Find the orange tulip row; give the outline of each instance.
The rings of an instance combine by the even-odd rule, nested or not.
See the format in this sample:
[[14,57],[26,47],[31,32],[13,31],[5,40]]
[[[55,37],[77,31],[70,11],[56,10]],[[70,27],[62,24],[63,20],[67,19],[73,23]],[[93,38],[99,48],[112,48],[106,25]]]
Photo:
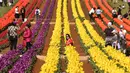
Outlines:
[[26,6],[29,2],[29,0],[19,0],[17,4],[7,13],[0,19],[0,29],[1,29],[6,26],[8,25],[8,23],[12,22],[14,18],[14,12],[15,14],[14,10],[15,12],[15,7],[18,6],[19,6],[20,10],[22,7],[22,6]]
[[[95,18],[95,19],[97,23],[103,31],[104,31],[104,29],[108,26],[104,24],[103,24],[101,20],[99,18]],[[102,13],[101,16],[102,17],[104,22],[107,24],[110,20],[108,20]],[[86,6],[88,9],[89,11],[91,8],[91,7],[89,3],[89,0],[86,0]],[[90,0],[90,3],[94,6],[92,7],[96,7],[97,9],[97,7],[94,0]],[[129,38],[130,34],[127,34],[126,37],[127,40],[130,40],[130,36]],[[130,41],[127,41],[127,46],[130,46]],[[114,25],[114,26],[119,32],[119,28]],[[114,20],[118,22],[118,19],[114,19]],[[100,3],[99,5],[101,5]],[[101,6],[101,8],[102,8],[102,7]],[[125,26],[124,25],[124,27],[125,27]],[[127,25],[127,27],[128,27],[128,26]],[[130,27],[129,26],[129,28],[130,28]]]

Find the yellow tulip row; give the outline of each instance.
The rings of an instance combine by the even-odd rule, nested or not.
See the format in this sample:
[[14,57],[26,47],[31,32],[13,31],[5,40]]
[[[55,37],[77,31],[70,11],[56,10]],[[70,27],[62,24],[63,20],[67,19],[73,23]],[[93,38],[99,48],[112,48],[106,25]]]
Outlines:
[[40,73],[55,73],[53,72],[57,71],[57,67],[59,60],[60,55],[59,57],[60,44],[61,42],[60,43],[61,37],[61,33],[62,29],[61,24],[62,26],[61,21],[61,14],[62,0],[58,0],[57,10],[56,17],[56,22],[53,33],[51,39],[51,41],[49,45],[50,45],[48,49],[47,55],[45,59],[45,64],[43,64],[43,67],[42,65]]
[[[95,49],[98,48],[96,45],[94,45],[94,42],[93,44],[95,47],[97,47],[93,50],[90,52],[89,53],[93,60],[96,64],[96,66],[97,66],[101,69],[99,70],[104,70],[104,72],[110,73],[124,73],[124,70],[121,68],[117,67],[116,63],[117,64],[118,63],[113,62],[113,60],[109,60],[107,55],[105,55],[100,49],[96,50],[98,49]],[[85,33],[81,33],[84,31],[82,29],[85,29],[80,27],[82,26],[78,26],[77,24],[78,31],[80,28],[82,31],[82,32],[77,32],[80,34],[78,35],[83,34],[88,36],[90,35],[86,34],[86,31]],[[89,46],[91,45],[87,44],[85,40],[84,39],[83,42],[87,48]],[[89,38],[91,37],[88,38],[90,39],[86,41],[89,42],[91,42],[93,40]],[[107,63],[114,64],[112,65],[108,65]],[[89,52],[92,48],[91,46],[90,49],[88,50]],[[82,24],[80,23],[76,23],[80,25]],[[81,38],[82,40],[82,36],[80,36]],[[78,19],[76,19],[77,20],[78,22]],[[87,38],[85,38],[87,39],[89,39]],[[79,20],[79,21],[80,21],[81,20]],[[100,55],[100,53],[101,53],[101,54]],[[94,56],[94,57],[93,58],[93,56]],[[101,58],[100,59],[100,57],[101,57]],[[103,63],[103,61],[104,61],[104,62]],[[104,64],[105,63],[107,64]],[[109,68],[110,67],[112,68]],[[115,71],[112,71],[113,70]],[[120,71],[121,72],[119,72],[119,71]]]
[[83,12],[80,4],[80,0],[76,0],[76,2],[75,2],[77,6],[77,11],[78,9],[79,14],[81,17],[85,17],[84,13]]
[[[127,68],[127,71],[130,72],[130,60],[127,56],[126,58],[126,55],[125,55],[119,51],[111,47],[107,47],[102,50],[106,50],[104,51],[115,60],[117,60],[115,61],[119,63],[117,64],[119,64],[125,68]],[[85,19],[84,21],[85,25],[92,36],[95,41],[102,44],[103,47],[105,44],[105,42],[98,34],[94,29],[91,24],[90,24],[88,20]],[[76,0],[77,6],[80,16],[84,17],[83,10],[82,12],[81,6],[79,0]]]
[[99,35],[94,29],[93,27],[88,20],[84,20],[85,27],[86,27],[88,31],[91,35],[95,42],[97,42],[97,44],[103,46],[104,48],[105,43],[104,39],[101,37]]
[[91,47],[88,51],[92,59],[96,64],[99,68],[99,69],[104,71],[104,73],[125,73],[123,69],[116,66],[118,65],[116,65],[117,63],[116,64],[113,60],[109,60],[108,57],[108,56],[105,55],[99,48],[95,46],[96,47]]
[[[91,50],[90,54],[93,54],[91,55],[93,60],[100,69],[101,70],[106,70],[103,72],[107,73],[105,72],[110,73],[124,73],[124,70],[118,67],[117,66],[116,64],[118,63],[114,63],[111,59],[110,61],[105,54],[104,54],[96,45],[94,50],[92,50],[90,49],[94,48],[93,47],[89,49],[89,52]],[[89,36],[85,31],[85,30],[80,20],[80,19],[77,18],[76,21],[76,25],[78,29],[78,31],[82,31],[83,32],[78,32],[82,40],[86,47],[90,46],[90,45],[86,43],[86,38],[88,43],[89,42],[93,43],[94,46],[95,44]],[[89,31],[92,36],[97,36],[92,38],[98,42],[103,44],[104,40],[98,35],[97,34],[95,30],[94,30],[89,22],[88,20],[87,22],[86,18],[84,21],[85,25]],[[76,4],[79,12],[79,16],[80,14],[83,18],[84,16],[84,15],[81,8],[80,6],[79,8],[80,4],[79,0],[76,0],[76,3],[78,4]],[[74,17],[77,16],[78,13],[74,12],[75,10],[76,12],[76,7],[75,9],[76,6],[73,6],[74,5],[75,5],[75,1],[73,0],[72,0],[72,4],[74,4],[72,5],[73,9],[72,7],[73,10],[72,10]],[[110,63],[114,65],[110,65],[109,68],[108,65],[103,63],[102,60],[106,63]],[[85,37],[83,40],[83,35],[84,37],[85,35],[89,37]],[[112,68],[109,69],[110,66]],[[99,41],[101,40],[102,42]],[[98,40],[99,38],[100,40]],[[101,55],[98,55],[99,54]],[[105,67],[107,68],[104,68]]]
[[113,60],[114,60],[119,64],[125,68],[126,68],[129,73],[130,73],[130,58],[126,57],[127,56],[122,53],[120,52],[122,51],[117,51],[117,50],[112,48],[112,47],[109,46],[102,49],[107,53],[107,54],[113,58]]
[[83,64],[84,63],[80,62],[79,55],[77,52],[76,50],[75,52],[75,47],[71,46],[66,46],[65,49],[66,50],[65,53],[68,60],[68,63],[66,72],[69,73],[84,73],[83,68],[82,69]]
[[66,34],[70,34],[70,25],[68,20],[68,16],[67,11],[68,13],[67,8],[67,0],[64,0],[63,5],[63,17],[64,23],[63,21],[64,25],[64,29],[63,33],[64,31],[64,37],[66,43]]
[[[72,11],[74,18],[77,18],[75,20],[77,28],[78,28],[78,33],[80,36],[83,42],[86,47],[94,46],[95,44],[93,40],[92,41],[90,37],[87,33],[86,35],[86,31],[83,26],[82,23],[78,17],[77,19],[78,15],[78,14],[76,10],[75,0],[72,0],[71,3],[72,7]],[[82,32],[81,33],[81,31],[82,31]]]
[[[87,27],[88,33],[89,31],[91,35],[94,40],[95,41],[99,44],[97,45],[101,45],[104,46],[105,44],[104,45],[105,42],[102,37],[100,37],[98,33],[94,30],[93,26],[90,24],[89,20],[87,20],[85,19],[84,22],[86,29]],[[84,12],[83,14],[83,12],[81,7],[80,0],[76,0],[77,8],[78,11],[80,16],[85,18]]]
[[[71,46],[66,46],[65,48],[65,52],[68,62],[67,68],[66,71],[68,73],[84,73],[83,68],[82,69],[83,64],[81,61],[80,63],[79,54],[76,52],[75,47]],[[70,34],[70,25],[68,20],[68,16],[67,11],[68,13],[67,8],[67,0],[64,0],[63,5],[63,11],[64,25],[64,38],[66,43],[66,34]]]

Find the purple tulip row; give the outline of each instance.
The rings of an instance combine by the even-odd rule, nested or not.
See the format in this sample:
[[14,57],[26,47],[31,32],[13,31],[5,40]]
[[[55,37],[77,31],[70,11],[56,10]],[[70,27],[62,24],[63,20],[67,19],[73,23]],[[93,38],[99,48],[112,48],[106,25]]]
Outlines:
[[[49,27],[49,23],[51,20],[51,18],[52,16],[55,3],[55,0],[52,0],[50,7],[49,12],[47,16],[47,19],[41,29],[39,34],[38,35],[34,44],[32,48],[27,51],[22,57],[22,58],[19,59],[15,64],[13,68],[13,69],[10,70],[9,73],[15,73],[13,72],[20,73],[25,73],[25,72],[30,66],[32,62],[32,59],[35,55],[36,57],[37,51],[38,49],[39,51],[39,48],[43,47],[44,42],[45,38],[45,34],[46,32]],[[49,1],[51,0],[46,0]]]
[[[48,6],[50,3],[50,1],[48,0],[46,3],[45,7],[44,8],[44,9],[41,14],[43,15],[41,15],[39,20],[37,20],[36,24],[41,24],[43,20],[43,19],[45,16],[47,12],[46,12],[48,8]],[[37,33],[37,30],[41,27],[39,26],[38,26],[33,29],[35,30],[32,30],[32,38],[34,38],[36,33]]]
[[[9,52],[3,55],[0,59],[0,72],[2,70],[7,66],[12,64],[13,63],[12,60],[20,55],[20,52],[17,50],[10,50]],[[37,24],[33,27],[32,32],[33,33],[34,31],[33,30],[35,30],[36,33],[39,29],[36,30],[36,26],[38,28],[40,28],[40,26],[41,25]],[[19,49],[23,49],[24,47],[20,44],[16,47]],[[40,0],[41,2],[43,1],[41,0]],[[37,23],[39,22],[38,20]],[[31,34],[33,35],[35,34],[33,34]],[[34,38],[34,37],[33,36],[33,38]]]
[[0,71],[7,66],[13,63],[10,61],[10,60],[14,58],[18,55],[19,52],[14,50],[11,50],[13,51],[9,51],[6,55],[5,53],[0,59]]

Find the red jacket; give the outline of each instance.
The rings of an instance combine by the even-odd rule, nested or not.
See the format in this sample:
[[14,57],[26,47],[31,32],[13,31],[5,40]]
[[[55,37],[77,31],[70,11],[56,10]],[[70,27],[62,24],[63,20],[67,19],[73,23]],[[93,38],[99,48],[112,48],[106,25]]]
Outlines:
[[71,38],[67,40],[66,43],[67,47],[69,45],[73,45],[73,40]]
[[30,29],[29,28],[25,29],[23,36],[24,41],[23,39],[23,45],[25,46],[27,42],[31,42],[31,37],[32,33]]

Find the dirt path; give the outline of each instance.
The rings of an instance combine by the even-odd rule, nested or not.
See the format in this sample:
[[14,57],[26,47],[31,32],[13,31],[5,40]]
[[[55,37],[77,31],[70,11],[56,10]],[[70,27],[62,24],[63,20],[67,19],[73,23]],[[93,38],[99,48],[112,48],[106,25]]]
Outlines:
[[[76,30],[76,26],[74,25],[70,25],[70,27],[72,38],[74,42],[74,45],[76,48],[77,53],[78,51],[80,58],[81,56],[86,57],[85,51],[83,49],[80,43],[79,36]],[[92,67],[88,61],[87,59],[80,61],[83,62],[83,68],[85,73],[94,73]],[[71,2],[72,1],[68,0],[68,10],[69,14],[68,12],[69,20],[74,20],[73,19],[71,6]],[[88,14],[88,12],[83,1],[81,1],[82,8],[84,12],[87,19],[89,19]],[[72,22],[74,21],[70,21]],[[82,59],[82,58],[81,57],[81,59]]]
[[[75,25],[71,25],[70,27],[72,35],[72,37],[74,41],[74,46],[75,46],[77,51],[80,55],[81,56],[85,56],[85,52],[84,51],[81,47],[79,40],[76,39],[79,39],[78,34],[75,29]],[[52,35],[54,28],[54,24],[51,24],[49,28],[49,30],[47,35],[45,39],[45,43],[41,56],[46,56],[47,55],[48,47],[49,49],[49,44],[51,40],[50,39]],[[33,73],[39,73],[42,65],[45,63],[43,60],[39,59],[37,59],[36,64],[35,64],[33,69]],[[92,68],[88,61],[86,60],[81,61],[85,64],[83,66],[85,73],[93,73]],[[70,22],[74,22],[73,16],[72,15],[71,6],[70,2],[71,4],[70,0],[68,0],[69,5],[68,6],[68,10],[69,20]],[[51,22],[54,22],[56,17],[56,10],[57,6],[56,8],[57,4],[57,0],[56,2],[55,9],[54,8],[53,16]],[[64,66],[64,59],[62,62],[62,66]],[[62,71],[66,71],[63,69],[65,67],[62,67]],[[83,10],[85,8],[84,6]]]
[[82,9],[85,15],[85,18],[89,20],[90,19],[88,13],[89,15],[88,11],[89,12],[86,6],[85,1],[86,0],[82,0],[80,1]]
[[[45,42],[43,50],[41,54],[41,56],[46,56],[47,55],[48,47],[49,49],[49,44],[51,40],[50,38],[51,38],[54,28],[54,24],[51,24],[49,28],[49,30],[45,39]],[[36,64],[35,64],[32,72],[35,73],[39,73],[42,65],[45,63],[44,61],[38,58],[37,59]],[[56,12],[57,4],[57,0],[56,1],[53,13],[51,22],[54,22],[56,17]]]

